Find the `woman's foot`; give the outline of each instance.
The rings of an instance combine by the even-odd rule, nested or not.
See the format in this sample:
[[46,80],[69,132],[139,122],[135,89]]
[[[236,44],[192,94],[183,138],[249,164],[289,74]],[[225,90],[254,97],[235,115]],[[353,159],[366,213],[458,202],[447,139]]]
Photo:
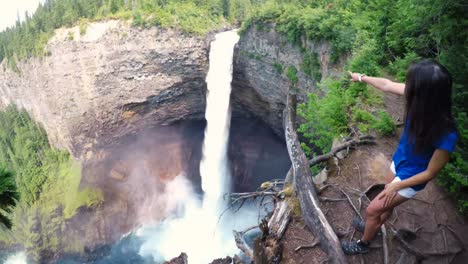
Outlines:
[[344,253],[349,255],[356,254],[364,254],[369,252],[369,242],[365,242],[360,240],[356,241],[352,241],[350,242],[346,241],[342,242],[342,248]]

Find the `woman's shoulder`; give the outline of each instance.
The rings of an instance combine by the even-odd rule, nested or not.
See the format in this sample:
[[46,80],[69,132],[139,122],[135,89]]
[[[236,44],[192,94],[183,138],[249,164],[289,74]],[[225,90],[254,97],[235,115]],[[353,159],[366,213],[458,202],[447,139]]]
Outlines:
[[455,146],[457,142],[458,137],[458,133],[455,127],[450,129],[445,133],[443,135],[436,143],[434,146],[439,149],[441,149],[445,150],[449,152],[453,152],[455,148]]

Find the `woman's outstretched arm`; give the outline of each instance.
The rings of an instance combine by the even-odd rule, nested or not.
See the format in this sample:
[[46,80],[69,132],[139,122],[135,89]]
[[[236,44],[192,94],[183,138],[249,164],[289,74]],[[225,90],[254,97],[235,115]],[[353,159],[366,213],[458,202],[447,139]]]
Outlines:
[[[393,93],[399,95],[403,95],[405,90],[405,85],[404,83],[400,83],[394,82],[385,78],[373,77],[360,74],[361,73],[357,73],[347,72],[349,73],[351,78],[350,80],[356,82],[360,82],[358,81],[364,82],[376,88],[385,92],[388,92]],[[358,77],[361,76],[361,78]]]

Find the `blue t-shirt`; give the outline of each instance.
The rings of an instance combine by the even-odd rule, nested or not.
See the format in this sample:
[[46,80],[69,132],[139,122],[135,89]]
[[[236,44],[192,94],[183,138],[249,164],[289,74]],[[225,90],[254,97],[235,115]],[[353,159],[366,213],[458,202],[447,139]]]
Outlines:
[[[414,142],[409,142],[408,127],[406,124],[405,128],[400,140],[399,144],[393,156],[393,159],[395,166],[396,175],[402,180],[409,178],[427,169],[430,160],[433,154],[436,149],[442,149],[447,151],[450,153],[454,151],[457,139],[457,134],[455,130],[443,136],[425,152],[414,154]],[[427,183],[417,185],[410,187],[417,191],[423,190]]]

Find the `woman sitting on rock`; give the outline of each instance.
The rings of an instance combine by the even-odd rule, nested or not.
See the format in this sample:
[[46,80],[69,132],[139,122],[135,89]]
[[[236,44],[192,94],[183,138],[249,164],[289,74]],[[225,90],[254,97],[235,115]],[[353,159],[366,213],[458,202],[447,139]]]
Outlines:
[[352,81],[364,82],[382,91],[405,96],[406,104],[405,127],[397,148],[393,156],[390,168],[394,177],[392,181],[386,184],[385,188],[369,205],[366,211],[365,223],[361,222],[355,223],[355,227],[365,233],[360,240],[351,242],[343,243],[343,249],[346,254],[368,253],[369,249],[369,244],[381,226],[391,216],[393,208],[413,197],[416,193],[424,189],[427,183],[435,177],[449,160],[450,153],[454,150],[457,138],[455,123],[452,113],[452,79],[447,69],[435,61],[429,60],[424,60],[411,66],[406,74],[406,83],[396,83],[384,78],[371,77],[363,74],[349,72]]

